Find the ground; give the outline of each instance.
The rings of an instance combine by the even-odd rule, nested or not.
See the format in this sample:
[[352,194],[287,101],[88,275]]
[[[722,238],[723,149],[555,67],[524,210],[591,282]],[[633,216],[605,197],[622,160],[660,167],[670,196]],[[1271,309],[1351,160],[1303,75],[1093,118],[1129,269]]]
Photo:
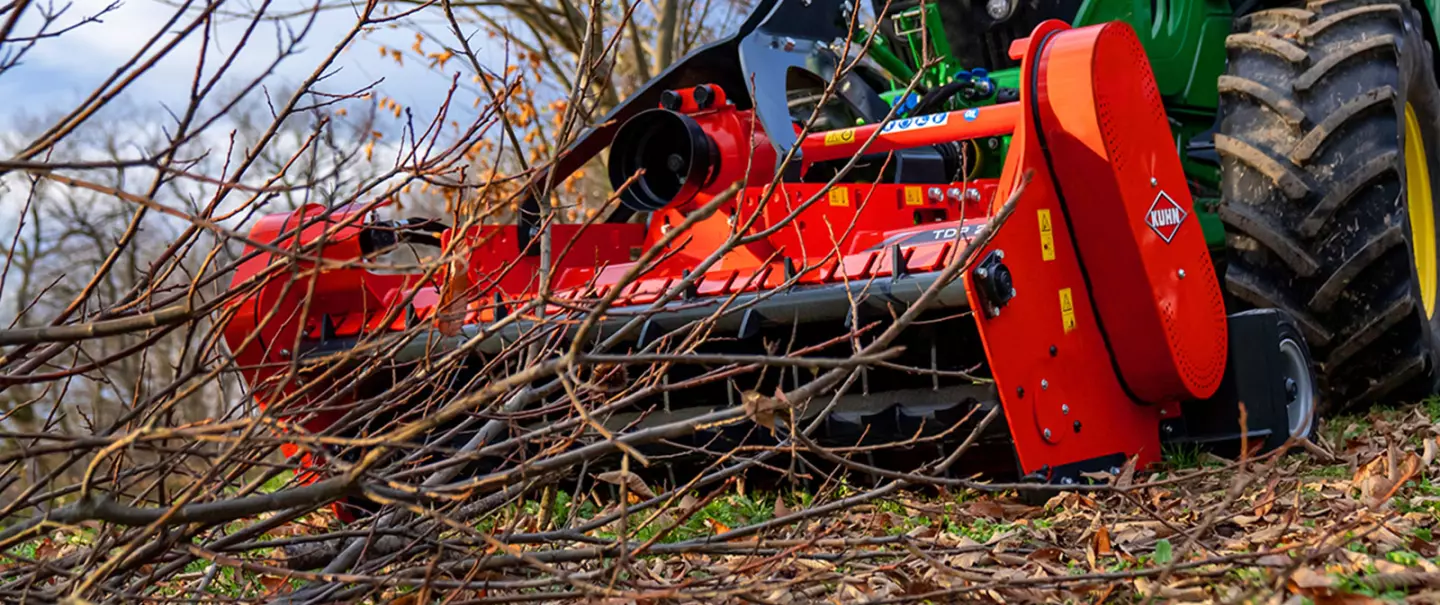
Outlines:
[[[650,543],[627,554],[615,603],[714,602],[741,595],[754,602],[1095,602],[1356,603],[1440,601],[1440,557],[1434,534],[1440,514],[1440,471],[1435,464],[1440,423],[1440,400],[1327,420],[1315,445],[1284,456],[1241,461],[1220,459],[1197,450],[1172,449],[1161,468],[1095,477],[1099,485],[1056,495],[1041,506],[1027,505],[1013,492],[986,493],[973,490],[894,491],[865,500],[876,492],[842,484],[819,491],[760,491],[732,481],[720,491],[685,496],[660,516],[640,512],[629,517],[635,543]],[[154,589],[155,598],[200,590],[214,597],[259,601],[302,587],[314,575],[285,571],[286,544],[341,527],[332,516],[320,512],[269,533],[270,547],[198,559]],[[598,489],[577,504],[567,492],[552,493],[553,505],[530,499],[483,520],[473,528],[491,534],[498,525],[531,532],[579,525],[618,506]],[[92,528],[71,527],[16,547],[0,563],[0,571],[54,559],[87,547]],[[412,583],[378,590],[371,603],[461,602],[506,597],[551,602],[541,590],[425,592]],[[587,585],[605,585],[614,569],[583,559],[550,567],[579,573]],[[795,520],[738,539],[706,544],[706,538],[779,518]],[[535,555],[581,549],[585,543],[557,541],[520,547]],[[494,579],[536,578],[534,567],[497,568]],[[585,531],[590,538],[610,538],[623,529],[614,524]],[[421,565],[413,560],[376,572],[378,578]],[[626,488],[644,494],[650,488],[633,479]],[[834,504],[845,498],[865,501],[845,507]],[[549,521],[540,523],[542,506],[550,507]]]

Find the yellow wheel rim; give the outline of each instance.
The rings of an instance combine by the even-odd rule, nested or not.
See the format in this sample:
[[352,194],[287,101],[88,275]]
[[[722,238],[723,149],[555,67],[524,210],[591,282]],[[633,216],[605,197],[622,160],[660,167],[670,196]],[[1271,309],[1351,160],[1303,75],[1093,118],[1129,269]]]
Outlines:
[[1427,158],[1419,122],[1411,106],[1407,102],[1405,114],[1405,129],[1406,196],[1413,250],[1423,305],[1427,319],[1434,316],[1437,280],[1437,254],[1435,232],[1435,216]]

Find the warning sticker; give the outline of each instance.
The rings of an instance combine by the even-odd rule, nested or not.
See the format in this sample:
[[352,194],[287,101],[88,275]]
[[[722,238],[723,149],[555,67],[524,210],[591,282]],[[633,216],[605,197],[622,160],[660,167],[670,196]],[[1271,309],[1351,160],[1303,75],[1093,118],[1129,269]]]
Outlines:
[[1061,313],[1063,329],[1065,333],[1071,332],[1076,326],[1076,321],[1073,303],[1072,293],[1070,288],[1064,288],[1059,291]]
[[850,199],[848,189],[841,187],[831,188],[828,194],[829,205],[833,207],[850,207]]
[[1051,218],[1050,209],[1037,209],[1043,261],[1051,261],[1055,259],[1055,249]]
[[824,145],[829,146],[840,145],[850,143],[854,141],[856,137],[856,130],[852,128],[826,132],[824,139]]
[[904,202],[906,206],[920,206],[924,205],[924,195],[921,187],[916,186],[904,187]]

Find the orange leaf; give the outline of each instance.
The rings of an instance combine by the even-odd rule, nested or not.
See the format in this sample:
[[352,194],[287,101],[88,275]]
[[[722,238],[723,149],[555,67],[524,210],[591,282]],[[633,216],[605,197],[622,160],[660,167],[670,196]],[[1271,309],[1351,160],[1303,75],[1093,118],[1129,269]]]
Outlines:
[[1095,533],[1093,543],[1095,552],[1097,556],[1104,556],[1113,555],[1113,551],[1108,530],[1104,526],[1100,526]]

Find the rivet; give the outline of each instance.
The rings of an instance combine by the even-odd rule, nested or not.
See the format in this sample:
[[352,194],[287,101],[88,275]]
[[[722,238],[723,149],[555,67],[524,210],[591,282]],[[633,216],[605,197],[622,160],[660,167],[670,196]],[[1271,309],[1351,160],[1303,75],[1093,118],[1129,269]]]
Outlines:
[[1068,404],[1062,404],[1062,414],[1067,415],[1069,414],[1070,410]]
[[1064,477],[1061,482],[1065,485],[1073,485],[1076,481],[1070,477]]
[[1179,271],[1178,269],[1178,276],[1180,279],[1184,279],[1186,277],[1186,273],[1184,269],[1180,269]]
[[1042,390],[1047,390],[1048,388],[1048,380],[1044,379],[1042,379],[1040,383]]
[[962,199],[962,192],[960,188],[953,187],[948,189],[947,195],[950,200],[958,202]]
[[286,349],[282,349],[279,353],[282,358],[289,359],[292,354],[290,350]]
[[1151,187],[1158,186],[1158,181],[1155,177],[1151,177],[1150,180]]
[[984,278],[988,276],[988,270],[982,267],[977,269],[976,272],[977,277]]
[[1044,429],[1043,434],[1044,438],[1048,440],[1052,437],[1052,433],[1050,429],[1046,428],[1048,429]]
[[1025,392],[1023,387],[1017,387],[1017,397],[1022,398],[1024,397]]
[[1003,250],[996,250],[995,254],[998,259],[1002,259],[1006,256]]
[[972,202],[976,202],[980,200],[980,192],[975,188],[968,188],[965,192],[965,200]]
[[1055,357],[1058,353],[1058,349],[1055,345],[1051,345],[1049,349],[1049,353],[1051,357]]
[[928,191],[929,198],[933,201],[939,201],[943,199],[943,194],[942,190],[938,187],[931,187]]
[[1075,421],[1073,424],[1073,429],[1075,433],[1079,433],[1081,430],[1082,425],[1080,421]]

